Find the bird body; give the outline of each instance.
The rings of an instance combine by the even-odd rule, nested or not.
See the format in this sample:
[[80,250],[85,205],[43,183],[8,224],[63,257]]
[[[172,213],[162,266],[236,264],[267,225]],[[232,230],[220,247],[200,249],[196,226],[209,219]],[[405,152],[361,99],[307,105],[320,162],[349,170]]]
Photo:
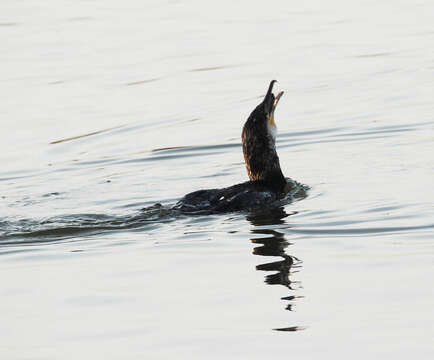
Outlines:
[[247,171],[250,181],[219,189],[212,189],[200,190],[186,194],[173,208],[187,213],[202,212],[209,212],[214,213],[247,210],[276,202],[278,200],[283,198],[289,193],[296,194],[297,189],[301,189],[300,184],[285,178],[280,168],[280,164],[275,145],[277,130],[274,120],[274,111],[283,93],[282,91],[275,97],[272,91],[275,79],[270,84],[264,99],[252,112],[244,125],[242,132],[242,138],[243,152]]

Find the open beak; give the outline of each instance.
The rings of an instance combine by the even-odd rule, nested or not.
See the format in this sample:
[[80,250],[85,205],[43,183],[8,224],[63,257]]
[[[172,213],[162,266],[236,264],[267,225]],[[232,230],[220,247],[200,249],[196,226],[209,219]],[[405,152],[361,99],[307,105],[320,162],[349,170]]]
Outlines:
[[264,100],[265,110],[267,114],[271,119],[272,115],[273,117],[274,111],[280,99],[284,92],[280,91],[276,97],[272,92],[274,84],[278,81],[274,80],[273,79],[270,83],[267,93],[265,96]]
[[273,113],[280,99],[284,93],[283,91],[280,91],[275,98],[272,108],[272,111]]
[[273,92],[272,92],[274,84],[274,83],[278,82],[276,80],[272,80],[270,83],[267,93],[265,96],[263,103],[264,103],[264,109],[265,111],[270,125],[275,127],[276,125],[274,121],[274,112],[277,105],[284,92],[280,91],[277,95],[278,96],[274,96]]

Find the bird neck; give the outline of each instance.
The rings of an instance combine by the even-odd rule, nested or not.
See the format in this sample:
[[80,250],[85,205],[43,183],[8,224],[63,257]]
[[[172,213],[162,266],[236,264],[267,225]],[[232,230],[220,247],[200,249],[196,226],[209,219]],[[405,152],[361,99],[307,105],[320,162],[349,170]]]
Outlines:
[[252,141],[243,141],[243,150],[247,172],[250,180],[263,183],[277,192],[284,192],[286,184],[286,180],[281,170],[278,156],[273,141],[267,137],[262,139],[257,138]]

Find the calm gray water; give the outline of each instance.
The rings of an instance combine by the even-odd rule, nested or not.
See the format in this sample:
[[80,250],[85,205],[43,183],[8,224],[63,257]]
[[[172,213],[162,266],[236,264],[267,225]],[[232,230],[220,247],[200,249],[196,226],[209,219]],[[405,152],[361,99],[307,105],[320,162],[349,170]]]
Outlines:
[[[434,53],[433,3],[429,1],[337,1],[272,2],[130,1],[2,1],[0,8],[0,122],[0,252],[1,300],[0,350],[2,359],[265,359],[272,356],[305,359],[432,359],[434,355],[434,290],[431,280],[434,268],[434,194],[432,187],[434,172]],[[275,210],[207,216],[178,216],[167,210],[184,194],[197,189],[227,186],[247,180],[240,144],[241,126],[274,77],[285,92],[276,114],[279,156],[284,174],[311,187],[308,197]]]

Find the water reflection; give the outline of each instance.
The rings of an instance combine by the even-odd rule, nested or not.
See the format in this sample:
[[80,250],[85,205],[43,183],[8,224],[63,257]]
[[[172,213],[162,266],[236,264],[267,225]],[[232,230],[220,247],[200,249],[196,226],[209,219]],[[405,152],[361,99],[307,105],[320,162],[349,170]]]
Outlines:
[[[295,299],[303,297],[293,294],[302,287],[299,282],[291,279],[292,275],[301,268],[301,260],[294,256],[286,253],[286,249],[292,244],[285,239],[284,234],[271,228],[267,229],[253,229],[251,233],[267,235],[263,237],[251,239],[252,243],[259,244],[253,250],[253,255],[272,257],[280,257],[282,260],[264,263],[256,266],[256,270],[260,271],[271,272],[265,276],[265,283],[269,285],[281,285],[285,287],[289,290],[289,295],[280,299],[286,302],[285,310],[292,311]],[[295,213],[286,213],[282,207],[259,213],[251,214],[246,218],[255,226],[262,225],[274,225],[283,223],[285,218]],[[295,331],[302,330],[304,327],[296,326],[287,326],[273,329],[279,331]]]

